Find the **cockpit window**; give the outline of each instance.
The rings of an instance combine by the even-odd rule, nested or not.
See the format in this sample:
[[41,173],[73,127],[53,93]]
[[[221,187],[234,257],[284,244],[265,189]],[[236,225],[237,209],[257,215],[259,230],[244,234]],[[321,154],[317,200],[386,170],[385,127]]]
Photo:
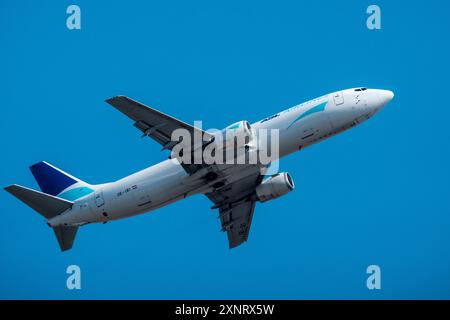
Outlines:
[[368,89],[364,87],[365,88],[359,88],[354,90],[358,92],[362,91],[366,91]]

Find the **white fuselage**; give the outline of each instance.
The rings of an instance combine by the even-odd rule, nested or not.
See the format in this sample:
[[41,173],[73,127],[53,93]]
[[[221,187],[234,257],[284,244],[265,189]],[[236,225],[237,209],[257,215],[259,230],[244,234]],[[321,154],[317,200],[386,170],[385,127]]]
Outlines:
[[[80,225],[88,223],[103,222],[129,217],[138,214],[151,211],[191,195],[211,191],[211,185],[199,178],[197,174],[188,175],[177,159],[169,159],[117,181],[100,185],[90,186],[94,192],[75,200],[72,209],[47,221],[51,226],[66,225]],[[348,129],[368,119],[394,97],[392,91],[360,88],[336,92],[320,97],[293,107],[255,123],[251,125],[253,129],[279,129],[279,157],[280,158]],[[241,171],[237,168],[230,168],[227,174],[227,182],[240,179],[246,173]]]

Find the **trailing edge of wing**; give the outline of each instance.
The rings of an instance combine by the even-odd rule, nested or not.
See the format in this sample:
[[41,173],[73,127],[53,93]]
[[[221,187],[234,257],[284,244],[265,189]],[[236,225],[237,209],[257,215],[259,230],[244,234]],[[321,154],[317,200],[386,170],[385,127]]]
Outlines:
[[196,134],[202,134],[206,141],[212,139],[211,135],[202,130],[177,119],[125,96],[117,96],[106,100],[106,102],[114,107],[118,110],[126,115],[131,119],[135,121],[134,126],[143,132],[143,136],[149,136],[163,146],[163,149],[167,149],[171,150],[177,142],[172,141],[171,138],[173,131],[177,129],[184,129],[190,132],[192,138]]
[[220,216],[222,227],[222,231],[226,231],[228,237],[229,247],[233,248],[247,241],[255,207],[255,201],[248,200],[240,203],[228,210],[220,211]]
[[256,202],[251,198],[256,186],[260,184],[263,178],[260,174],[258,166],[248,166],[240,173],[245,177],[241,179],[229,184],[218,190],[205,194],[214,204],[213,208],[219,208],[219,216],[221,223],[221,230],[227,232],[229,247],[233,248],[247,241],[249,234]]

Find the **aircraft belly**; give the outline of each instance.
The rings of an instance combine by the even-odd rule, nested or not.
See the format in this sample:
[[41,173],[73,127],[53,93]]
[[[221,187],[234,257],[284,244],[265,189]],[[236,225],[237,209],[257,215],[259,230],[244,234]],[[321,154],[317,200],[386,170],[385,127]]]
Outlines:
[[111,205],[108,206],[109,210],[108,215],[109,220],[115,220],[154,210],[158,208],[183,198],[190,190],[188,186],[179,182],[188,175],[177,161],[172,160],[168,160],[163,162],[117,182],[112,197]]

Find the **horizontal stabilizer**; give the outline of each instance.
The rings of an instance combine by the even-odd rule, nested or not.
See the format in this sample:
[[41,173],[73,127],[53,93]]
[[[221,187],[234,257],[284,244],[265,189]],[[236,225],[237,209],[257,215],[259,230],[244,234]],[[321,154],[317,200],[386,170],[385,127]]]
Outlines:
[[78,226],[56,226],[58,227],[53,227],[54,232],[57,238],[59,244],[62,251],[65,251],[71,249],[73,245],[74,241],[78,228]]
[[66,200],[41,192],[28,188],[18,185],[14,184],[5,188],[5,190],[12,194],[20,200],[25,203],[33,209],[48,219],[60,214],[73,206],[73,202]]

